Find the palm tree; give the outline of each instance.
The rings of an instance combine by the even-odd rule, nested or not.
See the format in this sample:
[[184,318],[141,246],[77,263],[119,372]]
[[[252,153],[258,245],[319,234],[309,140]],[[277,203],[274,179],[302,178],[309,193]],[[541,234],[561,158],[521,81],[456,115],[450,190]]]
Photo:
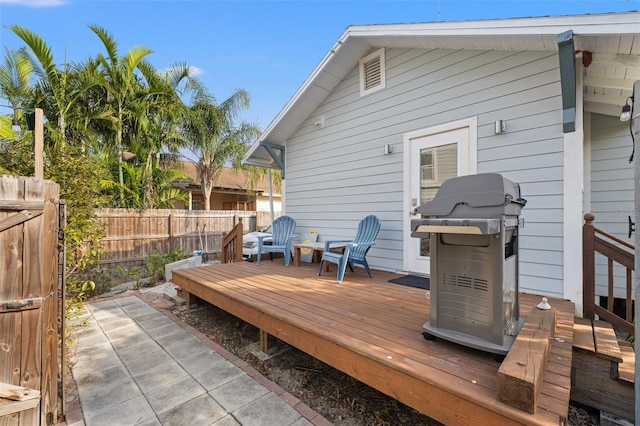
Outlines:
[[45,112],[52,142],[52,149],[65,149],[67,135],[68,117],[86,91],[101,83],[95,74],[84,74],[75,72],[82,67],[73,67],[66,63],[63,69],[58,69],[54,61],[50,48],[39,35],[21,26],[13,25],[8,28],[25,42],[27,46],[19,51],[30,60],[34,73],[39,79],[36,84],[35,91],[35,101],[31,107],[41,106]]
[[149,48],[141,47],[133,47],[123,56],[118,55],[118,42],[104,29],[94,24],[88,27],[100,38],[106,51],[106,56],[99,54],[96,60],[100,65],[106,81],[105,85],[107,101],[113,108],[113,122],[115,129],[115,139],[116,157],[118,165],[118,176],[120,201],[124,202],[124,180],[122,155],[123,151],[123,139],[124,125],[127,113],[127,104],[131,102],[140,83],[139,78],[136,72],[145,57],[152,52]]
[[236,123],[240,111],[249,107],[249,96],[247,92],[241,89],[235,91],[230,97],[220,104],[216,104],[215,99],[200,86],[193,85],[194,101],[190,107],[184,130],[186,136],[188,140],[188,149],[199,159],[196,167],[201,184],[205,210],[209,210],[211,193],[213,187],[225,165],[229,164],[236,169],[242,168],[241,161],[249,146],[260,133],[260,129],[255,125],[244,122]]
[[69,125],[66,130],[66,138],[67,142],[79,147],[80,152],[90,154],[97,149],[104,149],[113,139],[112,135],[114,126],[113,111],[110,104],[105,102],[106,94],[104,76],[99,72],[98,63],[90,59],[80,65],[74,67],[70,77],[69,86],[71,91],[82,86],[82,82],[92,80],[98,83],[84,91],[68,114]]
[[[176,202],[180,201],[184,203],[188,202],[187,194],[174,186],[177,181],[184,181],[187,177],[183,170],[177,167],[166,166],[163,162],[153,162],[151,173],[147,169],[146,161],[142,161],[144,156],[142,147],[132,147],[133,152],[130,152],[130,158],[122,164],[124,183],[121,189],[117,178],[106,177],[102,179],[100,183],[103,189],[107,193],[123,191],[124,195],[123,201],[117,203],[117,207],[124,208],[146,209],[175,208]],[[152,177],[154,190],[150,196],[146,194],[147,177],[150,173]],[[113,176],[117,176],[117,171],[113,170]]]
[[178,130],[185,108],[176,91],[181,82],[189,77],[189,67],[185,64],[176,64],[164,73],[160,73],[148,63],[143,62],[139,67],[149,85],[139,87],[140,91],[135,101],[131,106],[133,135],[137,143],[143,147],[146,159],[145,172],[146,178],[144,204],[144,208],[151,208],[154,189],[154,170],[159,168],[161,154],[165,148],[175,155],[180,146],[184,144],[182,136]]
[[4,61],[0,66],[0,98],[6,99],[14,110],[12,116],[6,115],[0,116],[0,139],[6,142],[0,146],[0,173],[23,175],[30,174],[33,169],[31,156],[33,141],[29,138],[25,138],[23,132],[13,132],[13,120],[24,116],[23,112],[32,96],[32,90],[29,84],[32,70],[31,64],[26,56],[15,50],[5,49],[5,56]]

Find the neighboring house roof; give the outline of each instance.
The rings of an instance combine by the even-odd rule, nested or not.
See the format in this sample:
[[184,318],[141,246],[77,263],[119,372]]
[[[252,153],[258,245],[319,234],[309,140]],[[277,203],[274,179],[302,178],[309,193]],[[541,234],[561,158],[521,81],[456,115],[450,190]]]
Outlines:
[[511,19],[353,26],[348,27],[302,85],[270,124],[245,156],[244,163],[278,169],[278,163],[272,159],[264,143],[284,146],[289,138],[368,52],[380,48],[403,48],[469,50],[558,51],[558,35],[569,30],[573,31],[575,53],[588,52],[583,59],[589,66],[584,79],[585,89],[583,103],[585,110],[606,115],[619,115],[627,97],[631,95],[634,80],[640,80],[640,12],[632,12],[591,15],[524,18]]
[[[248,177],[246,172],[242,170],[235,170],[231,168],[224,168],[221,173],[219,178],[214,187],[214,190],[235,191],[245,192],[247,189],[247,183]],[[200,179],[198,175],[195,162],[189,162],[185,161],[181,163],[183,169],[187,175],[192,185],[200,187]],[[253,190],[258,193],[268,193],[269,189],[268,182],[266,178],[261,179]]]

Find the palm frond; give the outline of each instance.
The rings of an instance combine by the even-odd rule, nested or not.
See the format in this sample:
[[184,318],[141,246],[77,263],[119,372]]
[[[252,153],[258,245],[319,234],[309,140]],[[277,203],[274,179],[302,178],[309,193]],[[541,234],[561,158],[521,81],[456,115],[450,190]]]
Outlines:
[[103,44],[107,53],[110,65],[114,65],[118,63],[118,44],[117,42],[106,29],[96,25],[88,25],[89,28],[99,37]]
[[5,49],[4,63],[0,67],[0,94],[14,106],[23,108],[26,107],[26,101],[32,91],[29,86],[31,74],[33,70],[33,66],[27,56],[22,51]]

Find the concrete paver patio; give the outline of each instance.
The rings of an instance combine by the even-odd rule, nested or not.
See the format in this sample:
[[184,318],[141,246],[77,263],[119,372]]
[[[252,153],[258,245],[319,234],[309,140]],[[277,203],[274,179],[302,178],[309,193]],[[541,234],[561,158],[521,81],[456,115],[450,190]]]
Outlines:
[[82,414],[81,419],[66,417],[69,426],[132,425],[275,425],[330,425],[328,421],[280,387],[260,374],[247,363],[236,357],[166,310],[156,309],[153,304],[167,307],[167,301],[162,299],[153,300],[148,303],[134,294],[86,304],[83,314],[78,320],[88,325],[76,328],[74,354],[70,361]]

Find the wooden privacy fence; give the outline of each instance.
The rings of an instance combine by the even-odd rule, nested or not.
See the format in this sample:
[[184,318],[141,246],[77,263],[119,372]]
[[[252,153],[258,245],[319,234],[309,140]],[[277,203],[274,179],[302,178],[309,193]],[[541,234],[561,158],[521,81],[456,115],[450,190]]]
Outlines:
[[59,381],[60,361],[58,349],[61,320],[63,316],[60,292],[63,281],[59,272],[59,219],[61,215],[58,184],[38,178],[0,176],[0,283],[0,425],[51,425],[57,421],[58,409],[58,392],[62,387]]
[[198,251],[211,254],[222,253],[222,238],[242,219],[244,232],[250,232],[270,223],[269,212],[222,210],[213,211],[191,210],[169,210],[97,209],[96,213],[105,229],[105,236],[102,240],[105,252],[100,261],[100,266],[109,269],[118,266],[130,268],[142,265],[145,259],[156,250],[162,253],[170,253],[179,249],[187,253]]

